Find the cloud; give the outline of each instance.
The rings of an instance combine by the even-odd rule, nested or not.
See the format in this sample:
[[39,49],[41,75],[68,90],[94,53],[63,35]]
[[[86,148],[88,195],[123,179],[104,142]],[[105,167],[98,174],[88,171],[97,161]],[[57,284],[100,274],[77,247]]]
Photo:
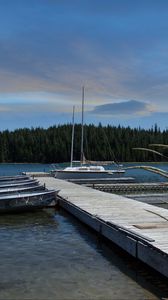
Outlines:
[[[4,0],[0,13],[2,25],[0,29],[0,59],[1,63],[0,78],[0,92],[43,91],[64,93],[74,91],[86,82],[96,91],[109,93],[115,98],[119,98],[135,99],[137,94],[142,99],[153,99],[157,101],[161,89],[166,96],[168,89],[163,83],[167,81],[168,72],[164,65],[167,58],[167,17],[164,13],[168,4],[164,1],[160,2],[153,0],[137,2],[128,0],[126,4],[124,0],[113,1],[107,0],[103,1],[97,0],[95,6],[94,1],[64,0],[60,1],[52,0],[31,1],[21,0]],[[159,83],[159,87],[154,89]],[[163,59],[163,50],[165,54]]]
[[155,107],[152,105],[145,102],[142,102],[134,100],[129,100],[131,101],[127,101],[116,103],[110,103],[102,105],[97,106],[93,109],[95,110],[90,111],[91,114],[102,115],[108,115],[106,116],[115,115],[123,116],[125,115],[129,115],[133,116],[134,115],[138,115],[142,116],[144,115],[148,115],[155,111]]
[[10,112],[10,108],[8,106],[4,105],[1,105],[0,103],[0,115],[3,114],[1,113]]
[[[167,99],[168,89],[167,79],[168,75],[167,63],[168,59],[168,42],[167,38],[168,26],[167,13],[168,5],[167,1],[150,0],[146,1],[120,0],[115,1],[107,0],[97,0],[95,5],[94,1],[84,0],[42,0],[38,1],[30,0],[1,0],[0,17],[1,21],[0,34],[0,94],[1,112],[7,110],[13,112],[17,110],[22,114],[26,111],[70,112],[73,105],[81,107],[81,86],[86,85],[86,110],[93,109],[92,113],[96,116],[100,114],[106,116],[115,114],[119,116],[140,115],[148,115],[155,110],[154,104],[159,104],[159,110],[163,112],[168,111],[168,103]],[[119,99],[135,99],[131,101],[122,101]],[[144,99],[143,103],[138,99]],[[6,92],[7,97],[3,96]],[[118,102],[113,104],[109,102]]]

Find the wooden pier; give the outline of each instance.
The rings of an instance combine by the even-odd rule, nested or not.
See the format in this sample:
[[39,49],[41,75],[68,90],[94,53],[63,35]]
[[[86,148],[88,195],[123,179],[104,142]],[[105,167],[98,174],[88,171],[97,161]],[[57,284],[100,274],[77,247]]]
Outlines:
[[41,184],[45,184],[48,189],[60,189],[58,200],[60,206],[75,216],[81,221],[89,226],[101,235],[105,237],[126,251],[131,255],[159,272],[168,278],[168,210],[163,208],[157,207],[115,194],[110,194],[83,186],[50,177],[40,177],[39,180]]
[[165,206],[168,207],[168,194],[167,192],[157,193],[145,193],[147,192],[143,193],[137,194],[139,193],[133,194],[134,193],[128,194],[123,195],[128,198],[129,198],[142,202],[150,204],[157,205],[165,207]]
[[88,184],[86,185],[92,187],[95,189],[106,192],[113,193],[119,193],[138,192],[161,192],[168,192],[168,183],[166,182],[159,182],[157,183],[116,183],[106,184],[98,183],[92,184]]
[[74,183],[81,184],[89,186],[93,186],[98,184],[105,185],[109,184],[126,183],[131,183],[135,181],[136,180],[132,177],[113,177],[111,178],[93,178],[77,179],[70,179],[67,181]]

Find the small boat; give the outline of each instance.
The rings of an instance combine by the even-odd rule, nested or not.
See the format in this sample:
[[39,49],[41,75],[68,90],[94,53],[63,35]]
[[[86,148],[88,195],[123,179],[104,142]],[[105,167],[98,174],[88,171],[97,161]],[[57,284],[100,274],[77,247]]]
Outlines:
[[50,191],[44,191],[28,193],[24,193],[16,195],[11,194],[13,195],[1,196],[0,199],[0,213],[6,213],[27,211],[31,211],[44,208],[51,204],[54,200],[55,203],[58,191],[52,190]]
[[6,181],[10,181],[23,180],[30,179],[30,177],[25,175],[17,175],[15,176],[0,176],[0,182]]
[[45,190],[45,187],[40,185],[35,185],[33,186],[29,186],[21,187],[15,186],[17,187],[4,188],[0,189],[0,196],[4,195],[13,194],[17,194],[25,192],[30,192],[39,190],[43,191],[41,190]]
[[30,186],[39,185],[39,182],[36,180],[31,180],[24,182],[19,182],[18,180],[18,183],[14,182],[14,183],[12,182],[4,183],[0,185],[0,189],[5,188],[20,187]]
[[27,183],[37,182],[37,179],[32,179],[28,178],[30,179],[20,180],[18,180],[14,181],[16,180],[8,181],[0,182],[0,189],[1,187],[1,186],[6,185],[8,185],[21,184],[19,185]]

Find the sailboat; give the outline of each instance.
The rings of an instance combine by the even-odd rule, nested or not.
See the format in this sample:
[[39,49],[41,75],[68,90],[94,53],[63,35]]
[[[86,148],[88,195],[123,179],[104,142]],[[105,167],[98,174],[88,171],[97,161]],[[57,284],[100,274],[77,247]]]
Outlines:
[[[84,153],[84,86],[82,89],[82,113],[81,134],[81,148],[80,161],[74,161],[73,158],[74,136],[74,121],[75,107],[73,106],[72,127],[71,148],[71,157],[70,166],[63,169],[57,169],[53,172],[55,177],[61,179],[86,179],[93,178],[91,179],[104,178],[109,178],[109,179],[115,175],[119,175],[125,173],[125,169],[122,169],[122,165],[119,165],[113,161],[102,161],[104,162],[86,160]],[[104,165],[108,165],[109,164],[114,164],[116,165],[116,169],[106,169],[102,166]],[[80,163],[80,166],[73,166],[73,163]]]

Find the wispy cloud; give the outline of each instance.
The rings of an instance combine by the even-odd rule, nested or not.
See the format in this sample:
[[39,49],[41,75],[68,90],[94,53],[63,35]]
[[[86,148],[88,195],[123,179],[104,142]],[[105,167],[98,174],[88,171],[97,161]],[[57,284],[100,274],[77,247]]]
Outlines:
[[[43,0],[39,1],[29,0],[1,0],[0,18],[1,22],[0,33],[0,94],[1,112],[7,110],[13,112],[17,108],[22,114],[25,108],[38,112],[43,110],[58,112],[70,112],[73,104],[80,106],[82,85],[86,85],[86,109],[92,110],[95,115],[101,114],[108,117],[107,111],[121,117],[129,114],[136,115],[150,114],[154,110],[162,112],[168,111],[168,86],[167,82],[168,74],[168,42],[167,38],[168,26],[167,12],[168,6],[168,1],[147,0],[138,1],[128,0],[96,0],[96,6],[93,0],[63,0],[59,1],[53,0]],[[131,103],[128,99],[134,99]]]
[[149,97],[157,100],[157,89],[153,90],[157,83],[161,84],[168,74],[167,70],[163,70],[167,57],[167,33],[168,25],[165,10],[168,6],[165,2],[160,4],[155,1],[143,1],[139,3],[131,1],[102,1],[98,0],[96,6],[90,1],[44,1],[38,2],[21,0],[8,0],[3,3],[0,15],[2,24],[0,38],[1,78],[0,85],[1,91],[7,92],[11,91],[36,91],[40,90],[54,92],[75,91],[83,82],[89,83],[93,90],[97,87],[103,93],[103,89],[112,94],[121,96],[125,93],[125,98],[135,98],[135,94],[139,93],[139,98]]
[[111,115],[119,115],[121,116],[130,115],[131,117],[139,115],[139,116],[148,115],[154,112],[155,112],[156,108],[154,106],[147,103],[134,100],[130,100],[130,101],[121,102],[117,103],[110,103],[102,105],[97,106],[93,109],[95,110],[90,111],[91,114],[102,115],[110,116]]

